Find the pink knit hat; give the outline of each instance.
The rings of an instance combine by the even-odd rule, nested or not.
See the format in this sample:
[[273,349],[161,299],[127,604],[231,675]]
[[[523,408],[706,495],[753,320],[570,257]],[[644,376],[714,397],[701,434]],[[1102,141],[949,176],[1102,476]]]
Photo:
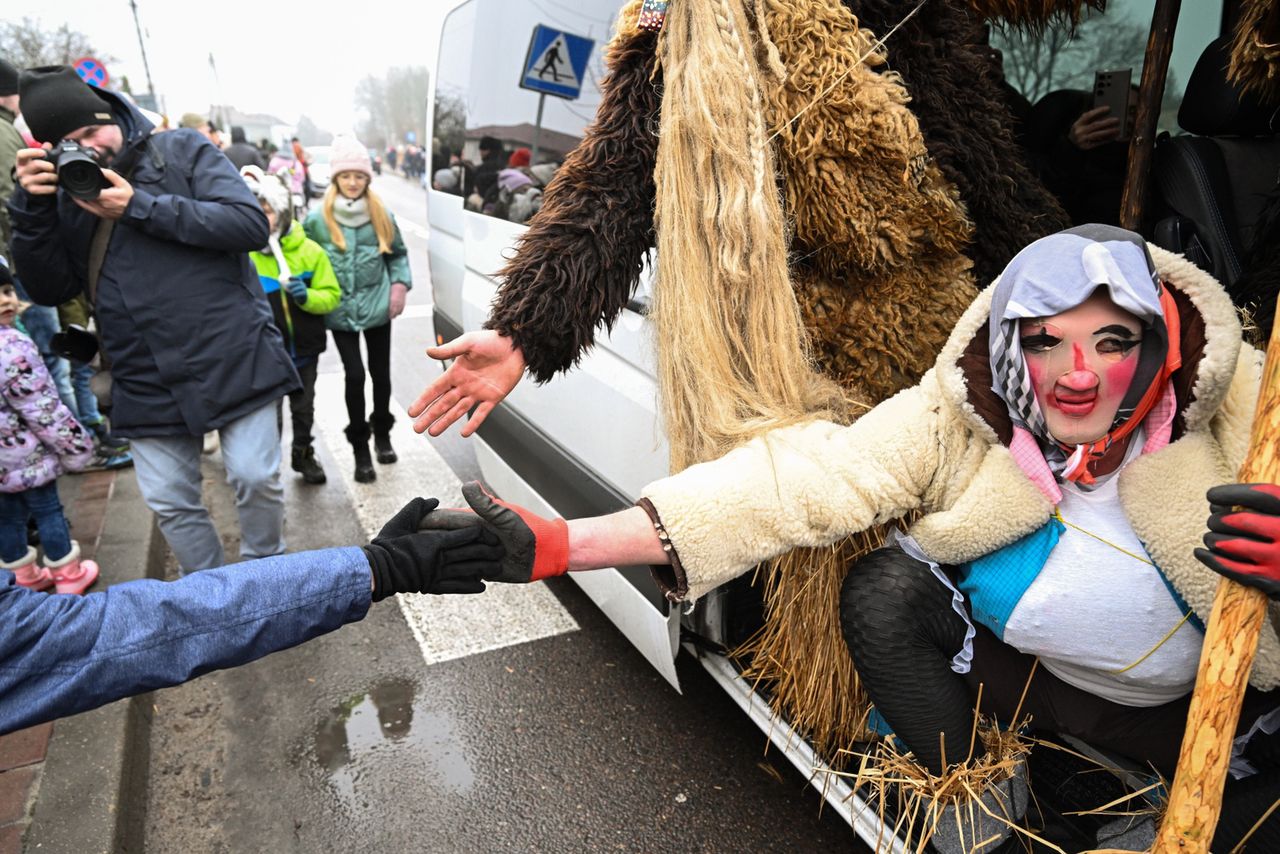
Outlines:
[[340,173],[346,171],[362,172],[372,180],[373,174],[371,160],[367,150],[360,142],[353,137],[347,136],[336,136],[331,143],[331,156],[330,160],[331,174],[336,177]]

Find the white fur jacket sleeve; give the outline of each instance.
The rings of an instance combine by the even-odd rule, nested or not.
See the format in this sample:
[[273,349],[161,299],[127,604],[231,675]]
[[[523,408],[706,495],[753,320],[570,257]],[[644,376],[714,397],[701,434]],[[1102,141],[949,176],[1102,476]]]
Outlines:
[[686,578],[677,578],[669,595],[676,600],[695,599],[769,558],[799,546],[820,546],[892,519],[920,506],[935,476],[942,476],[946,454],[942,450],[944,423],[954,421],[937,399],[930,399],[925,389],[936,389],[931,370],[921,383],[878,405],[848,427],[820,420],[770,432],[721,457],[646,486],[642,495],[651,502],[671,538]]

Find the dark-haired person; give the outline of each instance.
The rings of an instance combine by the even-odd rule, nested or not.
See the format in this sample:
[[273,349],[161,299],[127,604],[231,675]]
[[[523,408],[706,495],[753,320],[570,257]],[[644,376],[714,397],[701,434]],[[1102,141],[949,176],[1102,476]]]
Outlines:
[[24,115],[34,137],[46,144],[70,139],[93,151],[109,184],[92,200],[74,197],[65,189],[43,148],[24,149],[17,154],[17,188],[10,203],[15,263],[28,293],[39,304],[58,305],[85,293],[93,304],[102,343],[112,365],[112,432],[130,440],[140,488],[185,573],[224,565],[221,541],[202,502],[200,464],[202,436],[218,430],[228,478],[234,488],[241,525],[241,556],[254,559],[285,551],[283,496],[276,401],[301,387],[247,253],[268,243],[267,217],[229,160],[197,130],[185,127],[160,135],[138,109],[113,92],[90,88],[69,67],[57,66],[25,70],[19,79]]

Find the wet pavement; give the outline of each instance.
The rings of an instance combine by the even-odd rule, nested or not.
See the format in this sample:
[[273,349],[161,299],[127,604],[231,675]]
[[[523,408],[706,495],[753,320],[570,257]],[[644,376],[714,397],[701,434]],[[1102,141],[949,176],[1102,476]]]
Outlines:
[[[148,851],[785,851],[859,848],[853,835],[784,760],[768,752],[766,738],[687,654],[678,663],[683,695],[669,687],[569,580],[547,583],[539,617],[515,601],[531,625],[514,629],[507,618],[485,620],[486,593],[441,612],[450,602],[431,596],[402,608],[394,599],[374,605],[365,620],[287,652],[155,694],[146,839]],[[413,450],[395,467],[382,467],[373,489],[352,483],[350,453],[323,430],[317,450],[331,481],[324,487],[305,487],[290,471],[286,476],[289,534],[294,545],[316,548],[362,542],[382,506],[407,500],[415,484],[431,491],[476,476],[473,455],[455,432]],[[395,325],[393,388],[403,408],[439,369],[420,355],[432,338],[424,238],[405,229],[418,288],[410,296],[410,311]],[[235,512],[216,455],[205,460],[206,490],[230,554],[234,553]],[[382,177],[374,185],[403,220],[425,222],[421,193],[400,178]],[[320,369],[336,382],[337,355],[329,352]]]

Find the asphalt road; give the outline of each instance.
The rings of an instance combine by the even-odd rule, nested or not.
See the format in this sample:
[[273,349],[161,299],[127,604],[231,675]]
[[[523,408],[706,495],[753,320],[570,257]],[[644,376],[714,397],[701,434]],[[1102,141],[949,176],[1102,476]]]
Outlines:
[[[155,695],[146,842],[149,851],[791,851],[859,848],[851,831],[784,760],[766,750],[766,738],[687,654],[679,661],[682,695],[666,684],[570,581],[559,579],[544,585],[502,586],[478,597],[421,597],[375,604],[365,620],[295,649]],[[322,362],[317,397],[318,451],[331,479],[326,486],[308,487],[287,471],[288,533],[294,549],[362,543],[392,510],[415,493],[450,495],[458,481],[477,477],[474,456],[455,432],[431,442],[396,426],[401,463],[383,467],[372,487],[353,483],[349,449],[342,444],[341,372],[332,348]],[[399,407],[407,406],[440,368],[421,354],[432,340],[423,192],[399,177],[384,176],[373,184],[401,220],[418,284],[394,330],[393,389]],[[216,455],[205,458],[206,492],[228,550],[235,555],[235,510]]]

